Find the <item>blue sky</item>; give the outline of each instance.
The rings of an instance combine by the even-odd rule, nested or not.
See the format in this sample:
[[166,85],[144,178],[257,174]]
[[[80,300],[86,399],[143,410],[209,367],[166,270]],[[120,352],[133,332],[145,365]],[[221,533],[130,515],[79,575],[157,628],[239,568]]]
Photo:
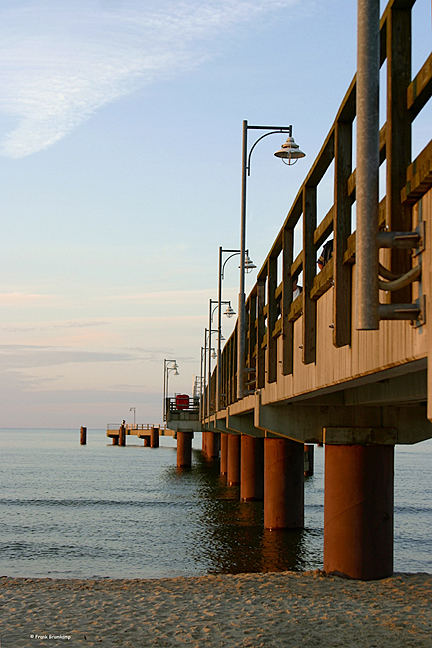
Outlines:
[[[233,249],[239,246],[241,122],[283,125],[293,124],[294,137],[308,156],[290,169],[272,156],[285,138],[269,137],[255,149],[248,189],[248,246],[254,262],[260,267],[301,183],[320,148],[356,68],[356,2],[349,0],[183,0],[3,0],[0,6],[0,170],[2,181],[0,201],[4,221],[0,279],[1,339],[0,397],[3,426],[98,426],[130,417],[129,407],[136,407],[139,422],[160,421],[163,358],[177,358],[181,375],[170,380],[173,390],[190,393],[194,376],[199,374],[199,357],[210,298],[216,298],[218,245]],[[430,1],[418,0],[414,15],[416,41],[412,66],[415,73],[430,51]],[[232,259],[227,267],[223,296],[237,308],[238,264]],[[420,147],[430,129],[430,110],[415,126],[415,146]],[[331,203],[331,177],[318,196],[324,213]],[[224,323],[225,338],[231,332],[233,321]],[[254,272],[248,278],[248,290],[256,280]]]

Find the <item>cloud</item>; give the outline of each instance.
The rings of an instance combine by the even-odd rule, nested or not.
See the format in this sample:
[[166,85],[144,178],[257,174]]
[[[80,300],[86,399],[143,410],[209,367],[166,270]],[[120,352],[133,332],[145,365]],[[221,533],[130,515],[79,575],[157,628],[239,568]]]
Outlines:
[[137,353],[126,351],[92,351],[51,346],[47,345],[0,345],[0,355],[3,367],[10,369],[24,369],[74,363],[128,362],[135,361],[141,359]]
[[18,292],[0,292],[0,305],[20,305],[24,304],[26,305],[31,302],[53,299],[53,295],[43,294],[30,293]]
[[265,14],[301,3],[297,0],[155,0],[144,2],[137,0],[73,0],[24,0],[18,4],[15,0],[3,0],[0,10],[0,80],[1,84],[0,111],[17,122],[0,143],[0,153],[13,158],[20,158],[47,148],[71,132],[103,106],[157,79],[167,78],[200,64],[217,53],[221,37],[238,25],[245,24]]

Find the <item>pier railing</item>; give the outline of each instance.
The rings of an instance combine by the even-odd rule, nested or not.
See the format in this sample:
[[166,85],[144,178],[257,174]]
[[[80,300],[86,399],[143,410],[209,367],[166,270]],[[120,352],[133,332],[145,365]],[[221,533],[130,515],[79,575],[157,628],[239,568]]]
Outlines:
[[[257,276],[257,281],[246,301],[246,339],[244,363],[246,376],[247,395],[276,381],[280,365],[283,377],[293,373],[293,338],[294,322],[302,316],[302,363],[315,363],[317,334],[317,300],[333,286],[333,346],[338,347],[350,345],[352,332],[352,270],[355,263],[355,228],[356,172],[353,166],[353,144],[356,113],[356,76],[348,89],[329,132],[287,215],[280,231]],[[386,103],[386,120],[380,130],[380,164],[386,164],[386,192],[379,205],[379,229],[388,232],[413,232],[418,225],[413,220],[413,204],[421,198],[432,186],[432,142],[428,142],[415,160],[411,159],[411,125],[432,95],[432,53],[426,60],[415,77],[411,77],[411,15],[415,0],[390,0],[380,20],[380,52],[381,66],[386,65],[387,84]],[[410,284],[392,292],[380,292],[381,303],[389,304],[386,319],[410,319],[420,324],[424,321],[423,305],[418,290]],[[237,325],[224,347],[221,359],[221,410],[236,401],[237,367]],[[380,262],[387,268],[389,276],[400,277],[418,263],[418,256],[411,254],[411,249],[394,246],[380,251]],[[319,213],[317,199],[320,182],[333,164],[334,202],[326,214]],[[216,376],[214,372],[203,396],[203,412],[207,412],[207,402],[210,397],[210,412],[215,413]],[[318,252],[323,244],[333,238],[333,254],[321,271],[317,271]],[[294,232],[296,227],[302,228],[302,250],[294,257]],[[294,298],[296,283],[302,286],[302,293]],[[278,352],[278,339],[281,335],[283,340]]]

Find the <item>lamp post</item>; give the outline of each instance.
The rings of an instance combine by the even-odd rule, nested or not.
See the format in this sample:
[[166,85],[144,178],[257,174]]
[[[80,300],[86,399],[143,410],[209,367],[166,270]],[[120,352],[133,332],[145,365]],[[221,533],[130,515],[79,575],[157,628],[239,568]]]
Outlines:
[[[208,340],[209,350],[208,375],[208,388],[207,411],[207,415],[210,416],[210,395],[211,373],[211,360],[210,355],[212,332],[218,332],[218,354],[214,353],[213,357],[218,359],[218,365],[219,363],[220,348],[221,336],[221,305],[225,303],[228,307],[224,314],[228,317],[232,317],[235,313],[231,307],[231,301],[223,301],[220,299],[221,293],[219,289],[218,299],[216,300],[209,299],[209,324],[208,329],[209,335],[209,342]],[[218,310],[218,327],[216,330],[211,328],[212,327],[213,315],[217,308]],[[215,303],[216,307],[212,308]]]
[[[202,419],[207,409],[204,402],[206,385],[207,365],[207,345],[209,337],[208,334],[209,329],[205,328],[204,331],[204,345],[201,349],[201,381],[202,385],[201,410],[201,417]],[[210,356],[212,350],[214,353],[214,349],[209,343],[209,365],[211,361]],[[212,332],[216,332],[215,328]],[[209,398],[206,399],[209,400]]]
[[[216,409],[219,410],[221,405],[221,341],[222,339],[221,334],[222,324],[221,326],[222,313],[221,309],[222,299],[222,282],[224,278],[224,272],[226,263],[234,256],[240,255],[240,249],[223,249],[220,245],[219,250],[218,281],[218,303],[219,307],[218,316],[218,345],[217,356],[216,379]],[[246,250],[245,267],[245,271],[248,272],[257,267],[255,266],[249,257],[249,250]],[[230,306],[224,314],[228,317],[232,317],[235,313]],[[228,253],[229,255],[223,263],[223,253]]]
[[[246,233],[246,200],[247,178],[250,174],[250,165],[251,155],[255,147],[263,138],[276,133],[288,133],[288,139],[274,155],[282,159],[284,163],[291,165],[305,155],[299,148],[292,136],[292,126],[279,127],[275,126],[263,126],[249,125],[245,119],[243,125],[242,156],[241,214],[240,237],[240,283],[239,290],[237,348],[237,399],[243,398],[244,394],[245,373],[244,368],[245,344],[245,255]],[[267,131],[256,140],[248,151],[247,130],[262,130]]]
[[173,359],[164,359],[164,385],[163,408],[163,420],[166,421],[167,419],[167,411],[166,400],[168,396],[168,389],[169,371],[175,371],[174,375],[179,375],[177,361]]
[[136,419],[136,407],[131,407],[130,406],[129,411],[133,411],[133,421],[134,427],[135,429]]

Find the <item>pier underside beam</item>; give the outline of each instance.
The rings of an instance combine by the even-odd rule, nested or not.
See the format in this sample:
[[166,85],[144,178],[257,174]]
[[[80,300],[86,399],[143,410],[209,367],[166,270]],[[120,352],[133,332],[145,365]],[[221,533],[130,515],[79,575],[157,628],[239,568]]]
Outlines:
[[412,444],[432,438],[432,423],[427,419],[426,404],[418,404],[398,406],[391,405],[385,406],[349,405],[307,405],[305,400],[301,404],[269,405],[261,405],[257,398],[254,421],[255,426],[279,436],[307,443],[320,443],[324,442],[323,433],[324,428],[370,428],[374,429],[374,437],[367,442],[379,444],[384,443]]
[[242,434],[241,437],[241,459],[240,463],[241,467],[240,476],[240,500],[245,501],[262,500],[264,493],[264,439]]
[[268,529],[297,528],[304,528],[304,444],[281,438],[265,438],[264,443],[264,527]]
[[384,578],[393,575],[393,503],[394,449],[393,445],[334,445],[326,444],[325,451],[324,547],[324,571],[328,573],[338,573],[354,579],[369,580]]

